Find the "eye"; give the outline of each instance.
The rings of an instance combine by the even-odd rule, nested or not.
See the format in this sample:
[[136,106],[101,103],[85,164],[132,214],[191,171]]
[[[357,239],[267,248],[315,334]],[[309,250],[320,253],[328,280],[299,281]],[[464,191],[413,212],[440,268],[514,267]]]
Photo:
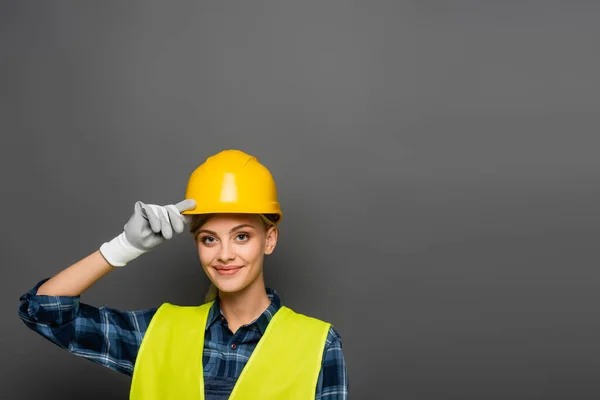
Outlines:
[[214,243],[215,239],[214,237],[210,236],[206,236],[200,239],[203,244],[207,244]]
[[250,237],[249,234],[245,233],[240,233],[236,235],[236,238],[238,238],[242,237],[241,241],[247,241],[249,238]]

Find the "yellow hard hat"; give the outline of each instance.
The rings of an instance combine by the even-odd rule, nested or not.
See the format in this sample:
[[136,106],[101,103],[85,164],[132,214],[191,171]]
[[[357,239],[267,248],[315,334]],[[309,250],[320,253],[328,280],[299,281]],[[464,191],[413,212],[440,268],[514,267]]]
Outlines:
[[275,222],[279,222],[282,216],[275,183],[270,171],[254,157],[239,150],[225,150],[207,158],[205,162],[195,169],[190,176],[187,186],[185,199],[194,199],[196,203],[196,208],[181,213],[186,215],[217,213],[239,213],[276,214]]

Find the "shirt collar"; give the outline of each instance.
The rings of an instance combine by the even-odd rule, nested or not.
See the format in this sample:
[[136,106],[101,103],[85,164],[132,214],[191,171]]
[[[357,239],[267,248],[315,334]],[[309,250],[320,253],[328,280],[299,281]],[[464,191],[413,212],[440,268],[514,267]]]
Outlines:
[[[266,292],[271,302],[267,309],[255,320],[247,325],[256,324],[263,335],[270,321],[281,306],[281,300],[276,290],[270,288],[266,288]],[[220,318],[224,317],[219,304],[219,298],[217,296],[209,311],[206,327],[207,331],[211,325]]]

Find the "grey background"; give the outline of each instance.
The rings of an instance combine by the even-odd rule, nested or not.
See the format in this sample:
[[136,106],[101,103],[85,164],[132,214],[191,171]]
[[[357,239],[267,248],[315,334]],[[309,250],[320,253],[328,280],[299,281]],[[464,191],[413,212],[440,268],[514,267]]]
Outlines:
[[[92,252],[121,232],[137,200],[163,205],[182,200],[189,173],[208,156],[226,148],[239,148],[258,157],[274,173],[285,215],[279,245],[266,264],[267,285],[277,288],[287,306],[333,323],[342,335],[353,399],[596,399],[600,397],[599,292],[599,179],[600,3],[568,1],[277,1],[131,2],[3,1],[0,7],[0,109],[2,196],[1,383],[3,399],[126,399],[131,379],[59,349],[26,328],[17,316],[18,297],[41,279],[54,274]],[[81,296],[83,302],[126,309],[146,308],[168,301],[187,305],[199,302],[207,285],[189,234],[183,234],[103,279]]]

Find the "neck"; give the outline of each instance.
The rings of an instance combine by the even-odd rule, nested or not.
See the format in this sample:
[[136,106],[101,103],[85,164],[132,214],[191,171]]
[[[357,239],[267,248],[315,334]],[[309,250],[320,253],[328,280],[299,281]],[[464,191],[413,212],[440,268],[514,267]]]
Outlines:
[[259,276],[252,284],[240,291],[231,293],[227,293],[219,291],[219,303],[221,310],[228,322],[229,327],[234,334],[240,326],[250,323],[255,320],[267,309],[270,304],[270,300],[266,293],[263,276]]

